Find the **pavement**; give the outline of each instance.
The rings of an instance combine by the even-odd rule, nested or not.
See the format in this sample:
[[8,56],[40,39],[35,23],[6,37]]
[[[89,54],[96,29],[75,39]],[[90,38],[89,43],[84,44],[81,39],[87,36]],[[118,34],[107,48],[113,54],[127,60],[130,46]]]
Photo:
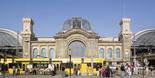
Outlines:
[[[0,78],[102,78],[103,77],[93,76],[78,76],[74,75],[66,77],[62,77],[60,74],[61,73],[56,74],[55,76],[47,75],[14,75],[16,76],[5,74],[5,77],[4,77],[3,73],[1,76],[0,74]],[[143,74],[141,73],[137,75],[131,75],[131,77],[129,78],[149,78],[155,78],[155,71],[153,76],[152,77],[150,72],[147,76],[145,73],[144,77],[143,76]],[[109,77],[112,78],[122,78],[118,75],[117,75],[113,77]],[[127,76],[124,78],[128,78],[130,77]],[[120,72],[119,71],[119,73],[120,73]]]
[[[103,77],[93,76],[78,76],[72,75],[74,76],[63,77],[60,75],[50,76],[52,75],[19,75],[15,76],[11,75],[6,75],[5,78],[101,78]],[[143,78],[143,75],[141,74],[137,75],[132,75],[130,78]],[[148,75],[144,75],[144,78],[155,78],[155,74],[154,76]],[[109,77],[112,78],[120,78],[120,76],[116,76],[114,77]],[[124,78],[129,78],[128,76]],[[4,78],[5,77],[0,77],[0,78]]]

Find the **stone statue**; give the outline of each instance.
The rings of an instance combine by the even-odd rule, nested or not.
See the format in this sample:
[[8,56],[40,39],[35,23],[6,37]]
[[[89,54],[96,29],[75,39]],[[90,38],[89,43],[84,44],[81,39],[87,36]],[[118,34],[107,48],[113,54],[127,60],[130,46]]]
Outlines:
[[77,19],[73,20],[73,28],[81,28],[81,21]]

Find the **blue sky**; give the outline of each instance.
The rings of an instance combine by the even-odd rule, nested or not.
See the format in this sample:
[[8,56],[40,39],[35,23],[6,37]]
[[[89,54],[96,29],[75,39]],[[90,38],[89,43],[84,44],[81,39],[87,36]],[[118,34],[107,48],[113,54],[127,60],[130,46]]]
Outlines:
[[93,30],[101,36],[107,37],[108,36],[113,36],[117,37],[120,31],[120,28],[119,23],[122,17],[130,17],[132,21],[132,25],[131,29],[133,33],[137,32],[144,29],[151,28],[155,28],[155,0],[0,0],[0,27],[5,28],[11,29],[15,31],[21,32],[22,30],[22,18],[25,17],[29,17],[33,19],[35,23],[34,27],[34,31],[37,37],[38,36],[54,36],[57,32],[61,31],[64,21],[73,17],[81,17],[88,20],[91,24]]

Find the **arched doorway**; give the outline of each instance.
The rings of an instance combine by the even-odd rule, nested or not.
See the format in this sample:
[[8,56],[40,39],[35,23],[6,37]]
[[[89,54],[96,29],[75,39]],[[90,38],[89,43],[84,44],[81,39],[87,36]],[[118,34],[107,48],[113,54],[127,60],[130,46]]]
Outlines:
[[76,41],[71,42],[68,47],[68,53],[71,54],[72,57],[74,58],[81,57],[85,57],[86,47],[84,43],[78,40],[74,40]]

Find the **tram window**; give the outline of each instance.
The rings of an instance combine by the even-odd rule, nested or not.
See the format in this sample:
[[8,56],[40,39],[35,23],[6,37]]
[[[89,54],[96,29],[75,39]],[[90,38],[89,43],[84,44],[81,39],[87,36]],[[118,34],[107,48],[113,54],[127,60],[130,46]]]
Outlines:
[[18,67],[22,68],[22,63],[20,62],[16,63],[15,62],[17,69]]
[[8,64],[5,65],[6,71],[8,71]]
[[57,64],[57,70],[59,70],[59,64]]
[[90,67],[91,65],[91,63],[87,63],[87,66]]
[[25,71],[25,64],[23,64],[23,71]]
[[2,69],[0,70],[5,71],[6,69],[5,68],[5,64],[2,64]]
[[9,63],[9,68],[13,68],[14,65],[15,67],[15,63]]
[[33,63],[33,68],[36,67],[37,67],[37,63]]
[[2,64],[0,62],[0,72],[2,69]]
[[102,63],[93,63],[93,66],[94,68],[102,66]]
[[66,63],[61,63],[61,67],[69,68],[73,68],[73,63],[68,63],[70,62]]
[[74,64],[74,67],[76,67],[76,64]]
[[66,63],[66,68],[73,68],[73,63]]
[[41,68],[47,68],[48,66],[48,64],[38,63],[33,63],[33,69],[34,67]]

